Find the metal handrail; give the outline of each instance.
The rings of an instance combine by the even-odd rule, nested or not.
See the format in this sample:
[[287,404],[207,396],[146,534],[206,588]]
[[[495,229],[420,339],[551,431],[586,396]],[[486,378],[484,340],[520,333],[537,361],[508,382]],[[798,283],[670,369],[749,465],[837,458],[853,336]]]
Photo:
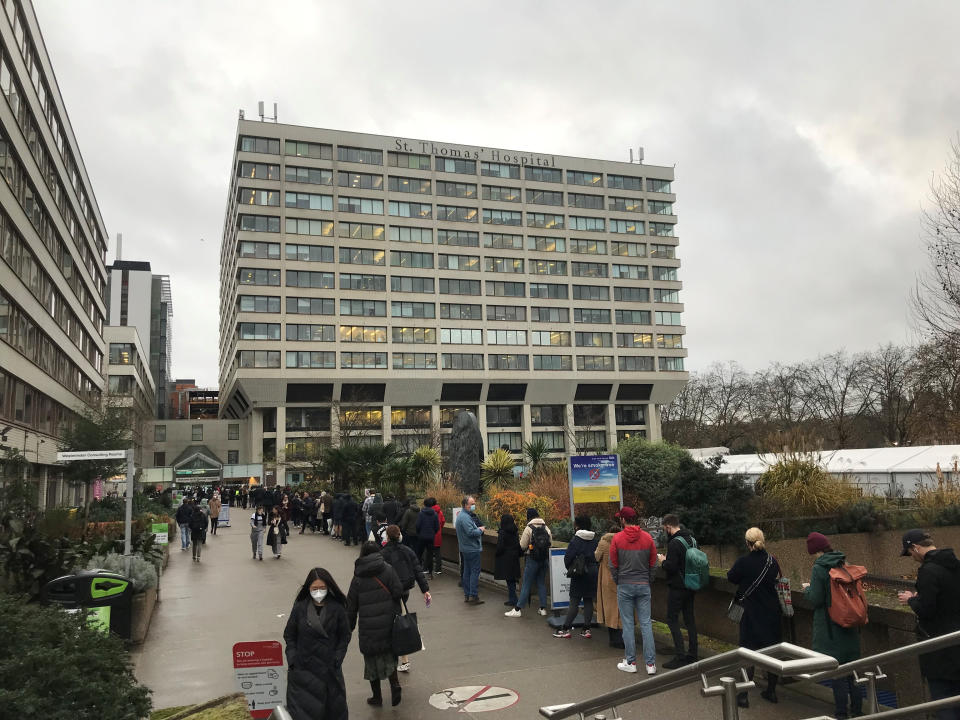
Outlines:
[[[862,720],[894,720],[900,718],[916,718],[918,712],[923,713],[933,712],[942,709],[956,706],[960,706],[960,695],[933,701],[929,701],[908,707],[900,708],[872,714],[860,716]],[[833,720],[832,716],[819,716],[806,719],[808,720]]]
[[[829,656],[788,643],[780,643],[759,651],[739,648],[684,666],[678,669],[580,702],[540,707],[539,712],[543,717],[557,720],[596,712],[641,699],[683,686],[704,675],[719,673],[749,665],[758,666],[783,677],[796,676],[818,670],[828,670],[838,667],[837,660]],[[783,660],[773,657],[774,653],[791,655],[791,659]]]

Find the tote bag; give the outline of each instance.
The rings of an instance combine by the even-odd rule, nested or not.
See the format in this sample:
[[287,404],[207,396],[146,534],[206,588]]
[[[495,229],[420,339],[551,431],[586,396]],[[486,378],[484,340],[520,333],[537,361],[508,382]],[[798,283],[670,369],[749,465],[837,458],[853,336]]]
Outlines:
[[405,604],[401,601],[404,613],[395,616],[392,631],[392,648],[394,655],[399,656],[408,655],[420,651],[423,647],[417,620],[417,614],[408,612]]

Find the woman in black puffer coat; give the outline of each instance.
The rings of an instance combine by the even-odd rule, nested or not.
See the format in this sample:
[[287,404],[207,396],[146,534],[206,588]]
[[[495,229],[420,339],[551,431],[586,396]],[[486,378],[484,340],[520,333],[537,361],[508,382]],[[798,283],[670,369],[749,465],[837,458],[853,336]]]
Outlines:
[[344,677],[341,668],[352,634],[349,625],[346,610],[346,598],[328,571],[322,568],[314,568],[309,573],[297,595],[284,632],[288,670],[286,707],[293,720],[346,720],[348,716]]
[[[380,551],[385,560],[397,573],[403,590],[402,601],[405,606],[408,602],[410,591],[416,583],[423,595],[428,608],[432,597],[429,592],[429,586],[418,558],[415,552],[405,545],[401,544],[401,529],[396,525],[389,525],[386,530],[387,542]],[[409,656],[401,656],[399,659],[398,672],[408,672],[410,668]]]
[[355,564],[355,573],[348,594],[347,610],[351,629],[356,628],[359,619],[359,648],[364,657],[364,678],[370,681],[372,695],[366,702],[376,706],[382,705],[380,681],[385,678],[390,680],[392,705],[397,706],[401,700],[401,690],[397,673],[397,658],[392,649],[392,630],[395,616],[399,613],[403,590],[397,574],[384,560],[376,543],[364,542],[361,546],[361,553]]
[[517,580],[521,575],[519,557],[520,559],[519,532],[515,520],[511,514],[507,513],[501,517],[495,554],[494,579],[506,580],[509,597],[504,604],[514,608],[518,600],[517,593]]

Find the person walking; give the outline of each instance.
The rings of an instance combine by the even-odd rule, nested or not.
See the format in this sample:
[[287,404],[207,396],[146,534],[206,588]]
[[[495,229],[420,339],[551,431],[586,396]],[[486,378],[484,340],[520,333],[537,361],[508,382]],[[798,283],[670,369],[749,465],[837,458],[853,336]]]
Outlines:
[[439,504],[435,498],[431,498],[433,501],[433,508],[438,518],[439,527],[433,541],[434,551],[433,559],[434,563],[433,574],[440,575],[442,571],[442,532],[446,519],[442,510]]
[[[808,554],[816,556],[809,583],[803,583],[804,598],[814,610],[813,625],[812,649],[835,658],[841,664],[851,662],[860,658],[860,631],[857,627],[845,628],[834,622],[827,613],[831,598],[829,571],[842,566],[846,559],[844,553],[832,549],[828,538],[821,533],[813,532],[807,536],[806,545]],[[857,717],[862,714],[862,692],[851,674],[831,680],[835,706],[835,718]]]
[[655,649],[651,617],[651,593],[652,571],[657,562],[656,546],[651,536],[637,525],[637,514],[632,507],[624,506],[617,515],[625,527],[612,539],[609,554],[612,575],[617,587],[618,606],[622,627],[626,658],[616,666],[623,672],[636,673],[636,639],[634,629],[635,614],[640,624],[644,658],[648,676],[656,674]]
[[434,563],[434,538],[440,527],[439,520],[433,507],[435,501],[431,496],[423,500],[423,506],[419,511],[416,522],[417,554],[421,559],[426,570],[432,575]]
[[[898,595],[900,602],[909,606],[917,616],[917,639],[927,639],[960,630],[960,562],[951,548],[936,548],[930,534],[921,529],[912,529],[902,536],[902,556],[907,556],[920,564],[914,591],[901,591]],[[953,646],[921,655],[919,659],[921,674],[926,678],[932,701],[960,694],[960,645]],[[960,720],[960,707],[940,709],[937,714],[938,720]]]
[[[665,573],[668,587],[666,620],[673,640],[675,657],[662,665],[666,669],[675,669],[696,661],[698,656],[698,640],[694,605],[695,591],[686,587],[684,578],[686,567],[686,555],[689,548],[696,547],[696,542],[691,532],[682,526],[676,514],[666,514],[661,521],[661,526],[667,537],[666,554],[657,556]],[[683,636],[680,627],[680,619],[681,611],[688,634],[688,644],[685,651]]]
[[[758,527],[750,527],[745,534],[747,553],[737,559],[727,574],[727,579],[738,586],[736,597],[745,608],[739,624],[739,646],[747,649],[758,650],[780,643],[782,639],[782,617],[777,590],[778,580],[782,573],[776,559],[766,551],[764,534]],[[766,688],[760,696],[772,703],[778,703],[776,691],[778,676],[768,670]],[[746,691],[737,695],[738,706],[746,708],[750,706]],[[754,666],[747,670],[750,680],[754,678]]]
[[391,690],[391,702],[394,707],[401,702],[401,689],[397,672],[397,658],[392,649],[392,631],[395,617],[400,611],[400,602],[403,592],[397,573],[385,561],[376,543],[367,541],[361,545],[360,556],[355,562],[354,576],[348,592],[347,611],[351,630],[358,627],[359,648],[364,658],[364,678],[370,682],[372,694],[367,700],[369,705],[382,706],[381,680],[389,679]]
[[522,606],[527,604],[531,596],[534,583],[536,583],[539,601],[539,615],[547,616],[547,601],[546,576],[549,563],[550,548],[552,544],[552,534],[536,508],[527,508],[527,522],[519,541],[520,553],[526,553],[526,560],[523,573],[521,590],[514,608],[504,613],[505,617],[522,617]]
[[[388,541],[381,551],[385,561],[394,569],[398,576],[403,590],[402,600],[403,606],[407,607],[410,591],[416,583],[422,593],[426,606],[429,607],[431,600],[428,583],[424,575],[424,571],[416,554],[412,549],[401,543],[401,531],[397,525],[389,525],[386,532]],[[410,667],[409,658],[402,655],[399,659],[398,672],[408,672]]]
[[364,498],[361,505],[364,525],[364,537],[367,537],[371,531],[373,526],[373,515],[370,509],[375,500],[374,493],[369,487],[364,490]]
[[592,638],[591,628],[593,619],[594,604],[597,588],[598,564],[595,555],[599,540],[592,528],[590,516],[577,516],[574,521],[575,533],[568,546],[564,556],[564,562],[570,581],[570,597],[568,609],[562,626],[552,635],[557,638],[571,638],[572,629],[582,601],[583,607],[583,628],[579,634],[584,639]]
[[181,546],[181,551],[187,550],[190,546],[191,539],[190,522],[190,518],[192,514],[192,502],[189,497],[184,497],[175,514],[175,520],[180,530]]
[[595,558],[598,562],[598,574],[596,594],[596,601],[597,622],[607,627],[608,633],[608,643],[610,647],[624,649],[617,598],[617,588],[612,575],[609,560],[609,549],[615,534],[620,528],[613,524],[601,538],[595,552]]
[[214,493],[213,497],[209,502],[209,513],[211,529],[211,534],[216,536],[218,528],[218,521],[222,503],[220,493]]
[[199,563],[201,558],[201,553],[204,542],[204,537],[207,530],[209,521],[207,514],[199,504],[193,504],[189,524],[193,551],[192,556],[193,561]]
[[268,522],[268,519],[265,513],[263,505],[256,505],[255,512],[251,515],[250,522],[251,530],[250,535],[253,557],[254,560],[263,560],[263,555],[264,539]]
[[316,533],[316,502],[310,494],[305,492],[303,498],[300,502],[300,516],[301,521],[300,528],[300,534],[304,534],[305,529],[309,526],[312,532]]
[[405,499],[401,504],[403,508],[398,526],[402,532],[402,543],[417,553],[418,546],[417,531],[417,519],[419,515],[419,510],[413,502],[409,499]]
[[504,580],[508,591],[508,600],[503,603],[510,607],[516,607],[518,599],[517,592],[517,580],[521,575],[519,557],[520,559],[520,548],[519,531],[512,514],[506,513],[501,516],[499,525],[497,546],[495,553],[495,561],[494,578]]
[[270,514],[268,527],[267,544],[271,546],[275,559],[280,559],[282,555],[282,545],[287,543],[288,525],[282,518],[281,511],[278,506],[274,506]]
[[466,603],[474,605],[484,604],[478,596],[479,578],[481,568],[482,538],[485,528],[475,521],[476,501],[473,496],[463,497],[462,510],[457,516],[455,524],[459,549],[462,559],[463,571],[462,586]]
[[297,594],[283,633],[288,668],[286,702],[286,709],[293,720],[313,720],[317,718],[328,720],[348,720],[346,692],[342,666],[352,635],[346,610],[347,599],[327,569],[318,567],[311,569]]
[[240,493],[239,497],[241,505],[244,510],[248,509],[249,493],[247,487],[242,487],[239,492]]

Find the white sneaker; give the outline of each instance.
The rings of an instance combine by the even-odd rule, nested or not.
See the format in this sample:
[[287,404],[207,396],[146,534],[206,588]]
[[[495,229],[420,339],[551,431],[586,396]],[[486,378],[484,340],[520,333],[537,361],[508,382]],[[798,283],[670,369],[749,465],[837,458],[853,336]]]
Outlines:
[[544,616],[546,616],[548,613],[546,609],[544,608],[539,608],[538,613],[539,611],[539,615]]
[[648,675],[655,675],[657,671],[656,665],[654,664],[650,663],[646,664],[646,671]]
[[402,663],[398,665],[397,670],[399,672],[409,672],[410,667],[410,663],[408,662],[406,663]]
[[636,663],[630,663],[625,659],[618,663],[617,668],[623,672],[632,673],[637,673]]
[[505,617],[521,617],[521,609],[514,608],[504,613]]

